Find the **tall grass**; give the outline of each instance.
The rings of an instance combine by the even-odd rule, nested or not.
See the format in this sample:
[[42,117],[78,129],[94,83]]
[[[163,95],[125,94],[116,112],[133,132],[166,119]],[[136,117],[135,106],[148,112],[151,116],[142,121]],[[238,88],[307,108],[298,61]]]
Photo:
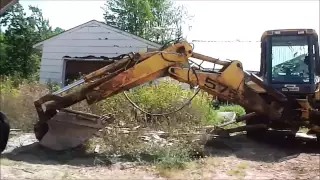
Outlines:
[[[124,156],[129,154],[137,158],[141,158],[147,152],[155,157],[154,161],[165,168],[175,165],[183,168],[182,161],[191,158],[186,156],[187,152],[193,152],[200,146],[192,141],[192,137],[183,136],[178,136],[179,133],[191,133],[196,131],[199,126],[210,124],[216,124],[221,121],[216,114],[220,111],[232,111],[236,112],[237,116],[244,114],[244,110],[239,106],[223,106],[216,111],[211,104],[212,97],[207,93],[200,91],[189,104],[185,104],[195,93],[189,89],[185,89],[175,81],[167,81],[163,80],[155,84],[140,86],[127,92],[129,98],[141,108],[151,113],[161,114],[174,111],[180,107],[185,106],[182,110],[168,115],[158,116],[146,115],[131,105],[123,94],[121,93],[89,106],[84,102],[77,103],[69,108],[101,115],[110,113],[116,116],[115,123],[109,125],[103,132],[103,138],[98,142],[90,141],[89,143],[102,143],[106,154],[120,154]],[[58,88],[51,83],[43,84],[11,78],[2,78],[0,83],[1,99],[1,103],[0,110],[6,114],[12,127],[28,131],[33,130],[33,125],[37,119],[37,115],[33,103],[37,99],[44,95]],[[174,145],[169,148],[165,146],[147,144],[140,140],[146,130],[159,130],[167,132],[167,139],[176,139]],[[135,129],[135,133],[127,134],[119,130],[124,127],[131,129]]]
[[30,82],[23,80],[7,77],[2,77],[0,84],[0,93],[1,98],[0,103],[0,109],[8,118],[10,124],[12,128],[16,128],[28,131],[32,130],[33,126],[37,119],[37,115],[33,102],[37,99],[49,92],[49,90],[46,85],[42,85],[36,82]]

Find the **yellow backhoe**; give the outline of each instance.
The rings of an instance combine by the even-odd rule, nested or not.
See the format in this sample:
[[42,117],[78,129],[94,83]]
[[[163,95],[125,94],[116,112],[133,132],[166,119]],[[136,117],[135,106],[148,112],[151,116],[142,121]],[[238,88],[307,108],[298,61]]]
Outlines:
[[[119,58],[109,65],[104,67],[85,76],[81,79],[51,94],[46,95],[34,102],[38,114],[39,120],[34,128],[34,132],[41,145],[56,150],[61,150],[78,146],[99,130],[105,127],[116,118],[110,115],[100,116],[71,110],[66,108],[86,99],[88,104],[92,104],[150,81],[163,77],[169,77],[184,83],[196,86],[210,94],[239,105],[245,108],[247,114],[237,120],[246,121],[246,126],[236,128],[247,131],[248,136],[255,137],[269,129],[286,130],[297,132],[301,126],[310,129],[309,133],[319,135],[320,131],[319,110],[319,85],[316,81],[319,71],[319,56],[318,37],[315,31],[311,29],[304,29],[288,30],[284,29],[267,31],[262,35],[261,44],[261,64],[260,77],[244,70],[241,61],[234,60],[230,61],[223,61],[194,52],[191,44],[185,41],[176,41],[152,52],[129,53]],[[189,57],[221,65],[223,68],[218,71],[213,71],[204,70],[198,67],[187,67]],[[6,139],[2,139],[2,147],[5,147]],[[74,91],[69,91],[75,87],[79,88]]]
[[[318,77],[320,73],[318,36],[314,29],[278,29],[264,32],[261,38],[261,64],[259,76],[248,72],[244,70],[240,60],[224,61],[195,52],[191,44],[183,40],[177,40],[151,52],[134,52],[119,56],[111,64],[84,76],[79,80],[51,94],[47,94],[34,102],[39,119],[34,128],[34,132],[41,145],[54,150],[62,150],[75,147],[92,137],[97,131],[105,127],[116,118],[111,115],[100,116],[72,110],[66,108],[86,99],[88,104],[92,104],[161,77],[169,77],[178,81],[189,84],[203,90],[212,95],[244,107],[247,113],[235,121],[246,121],[246,126],[224,130],[229,132],[240,131],[246,131],[248,136],[257,137],[269,129],[290,131],[294,133],[298,131],[301,126],[309,129],[308,134],[314,134],[320,139],[320,129],[320,98]],[[1,113],[1,132],[0,147],[2,152],[7,144],[10,126],[6,120],[5,114]],[[219,71],[215,70],[209,71],[196,66],[192,67],[187,64],[193,58],[223,66]]]

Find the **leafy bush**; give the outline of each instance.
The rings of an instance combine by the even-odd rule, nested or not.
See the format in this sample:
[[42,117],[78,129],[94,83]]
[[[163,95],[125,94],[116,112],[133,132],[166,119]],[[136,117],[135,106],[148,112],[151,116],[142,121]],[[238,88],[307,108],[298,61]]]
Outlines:
[[189,153],[188,149],[184,149],[175,147],[171,148],[160,148],[157,150],[155,152],[157,158],[155,162],[156,162],[158,167],[160,170],[173,169],[178,169],[176,170],[184,169],[186,165],[186,162],[188,162],[192,160]]
[[[93,105],[88,106],[84,101],[74,105],[70,108],[101,115],[109,113],[114,114],[117,118],[117,123],[129,127],[142,126],[154,129],[161,129],[166,128],[166,130],[173,129],[183,129],[184,132],[190,130],[189,127],[199,126],[205,124],[214,124],[218,123],[217,112],[220,111],[235,111],[238,117],[244,113],[243,107],[237,105],[231,106],[221,106],[218,111],[214,110],[211,106],[211,97],[207,93],[200,91],[187,106],[186,104],[194,95],[195,92],[182,88],[177,81],[165,80],[154,84],[140,86],[130,90],[127,94],[129,98],[141,108],[148,112],[159,114],[164,113],[172,112],[184,106],[180,111],[162,116],[150,116],[140,111],[131,104],[122,93],[113,96]],[[10,121],[26,122],[24,123],[14,123],[20,128],[32,119],[32,122],[38,119],[34,109],[33,101],[48,93],[60,89],[56,84],[49,82],[45,85],[20,79],[16,77],[2,77],[0,86],[1,94],[1,110],[8,115]],[[19,112],[15,111],[19,108]],[[30,124],[27,129],[30,129]]]
[[3,77],[1,79],[0,86],[1,96],[0,109],[8,118],[10,124],[12,128],[17,128],[28,131],[33,129],[33,123],[35,123],[37,119],[37,114],[33,102],[37,99],[49,92],[46,86],[40,84],[36,82],[30,82],[19,79]]
[[[149,126],[153,122],[159,126],[166,124],[171,126],[173,125],[176,129],[180,123],[180,128],[186,128],[186,124],[195,125],[199,125],[206,122],[210,119],[214,119],[216,116],[216,112],[210,106],[210,98],[208,94],[200,92],[195,98],[180,111],[170,114],[162,116],[147,116],[132,106],[128,101],[123,94],[118,94],[99,103],[103,113],[114,113],[119,121],[120,122],[127,124],[137,125],[137,123],[146,122]],[[146,111],[155,114],[161,114],[175,111],[185,105],[194,94],[195,93],[188,89],[184,89],[177,83],[170,81],[161,81],[156,84],[140,86],[131,90],[131,91],[127,93],[129,98],[141,108]]]
[[[219,122],[217,116],[218,111],[232,111],[236,112],[237,116],[244,114],[243,108],[237,105],[231,106],[221,106],[219,110],[214,110],[211,106],[211,97],[207,93],[200,91],[189,104],[185,105],[190,98],[194,96],[194,92],[188,89],[183,89],[178,82],[170,80],[164,80],[155,84],[139,86],[133,89],[128,92],[128,97],[140,107],[148,112],[160,114],[174,111],[183,106],[186,106],[179,111],[174,113],[162,116],[151,116],[144,113],[133,107],[122,93],[113,96],[93,105],[88,106],[84,101],[74,105],[70,108],[79,110],[102,115],[110,112],[116,116],[118,125],[130,127],[134,127],[138,126],[147,127],[151,129],[172,130],[181,129],[185,132],[192,131],[192,127],[199,126],[205,124],[215,124]],[[38,118],[34,109],[33,101],[50,92],[60,88],[55,84],[50,82],[45,85],[20,79],[15,77],[2,77],[0,86],[1,94],[1,111],[6,113],[13,127],[25,129],[31,129],[32,123]]]
[[47,86],[50,91],[50,92],[54,92],[60,89],[60,87],[58,83],[56,82],[52,82],[51,79],[50,80],[46,82],[46,84]]
[[[73,109],[101,115],[110,113],[115,115],[117,121],[113,124],[111,124],[102,132],[102,137],[99,142],[89,143],[89,148],[98,143],[103,145],[106,154],[119,154],[124,156],[129,155],[136,159],[141,158],[141,153],[147,152],[153,156],[155,161],[162,169],[171,168],[183,168],[184,161],[190,161],[189,153],[201,150],[200,144],[195,143],[191,137],[177,135],[183,133],[193,133],[199,129],[197,127],[208,124],[217,124],[220,120],[216,114],[220,111],[235,111],[238,117],[243,114],[244,110],[239,106],[221,106],[219,110],[212,109],[211,101],[212,97],[207,93],[200,91],[193,99],[190,103],[186,103],[196,94],[189,89],[185,89],[180,86],[178,82],[164,80],[155,84],[139,86],[127,92],[128,97],[141,108],[148,112],[160,114],[174,111],[184,106],[180,111],[162,116],[157,116],[147,115],[131,105],[122,92],[90,106],[83,102],[77,103],[69,108]],[[33,129],[33,125],[38,118],[34,106],[33,102],[42,96],[54,90],[57,90],[57,86],[52,83],[44,84],[11,78],[2,78],[0,86],[1,94],[1,104],[0,109],[7,115],[12,128],[19,128],[23,130],[29,131]],[[143,142],[140,137],[144,135],[145,130],[161,130],[167,132],[168,139],[176,139],[174,146],[179,148],[162,148],[158,145],[152,146],[148,143]],[[124,133],[120,130],[125,127],[132,130],[135,129],[136,133]]]

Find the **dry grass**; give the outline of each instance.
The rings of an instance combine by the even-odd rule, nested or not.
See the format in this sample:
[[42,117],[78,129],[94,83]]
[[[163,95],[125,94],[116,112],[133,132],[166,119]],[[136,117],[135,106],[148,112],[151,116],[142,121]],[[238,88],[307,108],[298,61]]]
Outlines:
[[[116,122],[104,130],[101,139],[94,138],[85,143],[88,149],[92,150],[96,144],[102,144],[103,151],[108,157],[117,154],[127,159],[156,163],[160,169],[181,169],[185,168],[185,163],[192,160],[192,152],[201,151],[202,145],[198,142],[193,142],[193,137],[179,136],[176,134],[183,133],[194,133],[199,126],[210,124],[215,124],[222,120],[217,119],[217,110],[214,110],[211,105],[211,98],[208,94],[201,92],[195,97],[191,103],[186,106],[179,112],[164,116],[148,116],[133,107],[121,93],[93,105],[89,106],[84,102],[78,103],[69,108],[101,115],[109,113],[115,114]],[[1,111],[7,115],[12,128],[18,128],[27,131],[32,130],[33,126],[37,119],[37,115],[32,102],[56,87],[52,84],[42,85],[36,82],[24,82],[16,84],[10,79],[2,79],[1,87]],[[142,86],[134,89],[127,93],[129,97],[142,108],[147,111],[154,113],[164,113],[175,110],[184,105],[186,101],[194,95],[193,91],[182,89],[178,84],[171,81],[163,81],[156,85]],[[146,130],[158,131],[159,130],[168,132],[166,139],[176,139],[174,145],[169,147],[162,147],[163,144],[155,143],[153,144],[142,142],[141,137]],[[243,109],[238,106],[224,106],[219,110],[233,110],[239,115],[244,113]],[[126,134],[119,130],[124,127],[135,131],[135,133]]]
[[[242,116],[244,112],[240,106],[223,106],[216,111],[210,105],[211,97],[204,93],[200,93],[191,103],[179,112],[165,116],[157,116],[149,117],[135,109],[127,101],[121,93],[91,106],[83,102],[76,104],[70,108],[97,114],[113,113],[117,119],[101,133],[101,138],[93,138],[85,143],[86,151],[93,151],[97,144],[101,145],[101,154],[89,160],[96,162],[93,164],[104,166],[109,165],[114,162],[115,154],[121,160],[137,162],[147,169],[152,169],[156,174],[169,179],[203,179],[252,179],[260,177],[267,179],[281,179],[276,177],[278,176],[284,179],[302,178],[309,179],[315,174],[306,172],[319,172],[318,156],[312,157],[306,154],[288,162],[272,163],[260,162],[269,154],[274,154],[271,159],[275,158],[282,154],[287,154],[274,149],[259,147],[260,145],[245,144],[235,153],[241,156],[245,153],[254,159],[259,159],[259,163],[251,160],[241,160],[236,156],[219,156],[200,158],[194,157],[196,151],[201,154],[203,147],[203,142],[195,141],[195,136],[181,136],[180,133],[193,133],[202,125],[221,123],[222,119],[217,118],[217,111],[233,111]],[[64,165],[59,166],[53,165],[40,166],[36,164],[32,165],[21,161],[12,161],[8,159],[1,159],[3,175],[9,179],[19,179],[35,178],[46,179],[52,177],[76,179],[90,178],[95,179],[109,177],[113,179],[117,178],[128,179],[136,177],[141,179],[146,176],[156,177],[145,171],[137,171],[137,168],[113,171],[108,168],[96,166],[75,170],[74,167],[67,169],[67,161],[76,160],[72,152],[56,153],[50,153],[50,158]],[[3,79],[0,84],[1,96],[1,109],[8,117],[12,128],[20,128],[27,132],[33,129],[33,123],[38,119],[32,101],[49,92],[54,86],[41,85],[35,82],[26,82],[16,83],[9,79]],[[130,98],[145,110],[155,113],[161,113],[171,111],[180,107],[193,95],[192,91],[180,89],[177,85],[168,82],[164,82],[157,85],[139,87],[128,93]],[[153,141],[147,143],[141,139],[145,131],[157,131],[159,130],[167,132],[165,139],[170,144],[153,142]],[[124,128],[132,132],[125,133]],[[135,173],[140,172],[139,176]]]
[[21,129],[27,131],[32,130],[33,126],[37,119],[36,111],[34,107],[33,102],[37,99],[49,92],[49,89],[44,85],[37,83],[32,83],[22,82],[21,84],[15,85],[15,82],[10,79],[2,79],[0,86],[1,95],[0,110],[5,113],[9,120],[11,127]]
[[206,158],[200,159],[185,163],[185,165],[183,169],[172,168],[170,169],[165,169],[156,167],[155,172],[159,172],[157,173],[162,177],[164,177],[170,179],[186,179],[186,177],[188,177],[187,179],[212,179],[212,177],[211,176],[215,174],[215,170],[218,166],[220,162],[214,157],[208,157]]
[[10,166],[19,165],[20,163],[21,162],[17,161],[10,160],[6,158],[0,158],[0,164],[6,166]]
[[248,163],[244,162],[241,162],[237,164],[236,167],[235,167],[232,169],[227,171],[227,174],[230,176],[236,176],[237,178],[241,178],[245,176],[245,169],[249,168],[248,167]]

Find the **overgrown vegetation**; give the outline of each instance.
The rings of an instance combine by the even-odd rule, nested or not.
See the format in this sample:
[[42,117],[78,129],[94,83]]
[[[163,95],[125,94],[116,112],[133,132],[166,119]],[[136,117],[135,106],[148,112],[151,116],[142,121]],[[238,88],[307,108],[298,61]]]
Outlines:
[[[160,83],[138,87],[127,93],[130,99],[143,109],[149,112],[158,114],[172,112],[183,106],[186,106],[178,112],[160,116],[148,115],[133,107],[122,93],[90,106],[83,102],[76,104],[70,108],[101,115],[109,113],[116,115],[116,122],[108,126],[102,133],[102,138],[93,138],[85,144],[89,150],[94,148],[97,143],[103,145],[103,152],[107,157],[117,155],[127,159],[156,163],[159,169],[181,169],[185,168],[185,163],[192,160],[196,152],[201,151],[201,141],[195,141],[194,133],[198,132],[200,126],[211,124],[217,124],[223,120],[217,117],[217,111],[235,111],[238,116],[244,113],[243,109],[238,106],[223,106],[216,110],[211,106],[212,97],[201,91],[189,104],[185,104],[195,93],[189,89],[183,89],[176,81],[161,81]],[[1,27],[6,27],[6,31],[0,31],[0,83],[1,99],[0,110],[7,115],[12,128],[17,128],[27,131],[32,131],[37,118],[33,102],[42,96],[59,88],[55,82],[49,82],[45,85],[38,83],[40,53],[32,48],[34,44],[63,31],[61,28],[52,29],[48,20],[44,19],[41,9],[33,6],[29,6],[32,15],[27,16],[21,4],[17,3],[6,12],[0,19]],[[142,1],[113,0],[107,2],[104,16],[106,23],[131,33],[161,44],[181,36],[183,22],[189,16],[183,7],[174,6],[170,0],[152,1]],[[146,131],[164,131],[164,135],[153,134],[153,139],[145,135]]]
[[65,30],[58,27],[54,29],[49,25],[49,20],[45,19],[42,14],[42,10],[38,8],[30,5],[28,9],[31,13],[28,17],[25,10],[19,2],[8,9],[0,18],[0,75],[13,76],[17,77],[20,79],[25,79],[38,80],[39,68],[41,56],[40,52],[34,49],[33,45],[39,42]]
[[37,115],[35,109],[33,105],[33,101],[45,94],[49,92],[47,87],[36,82],[32,82],[24,80],[7,77],[1,77],[0,88],[1,95],[0,106],[0,110],[5,113],[9,119],[11,127],[21,129],[27,131],[32,130],[32,126],[34,122],[36,122]]
[[[110,124],[102,133],[102,138],[94,138],[87,142],[88,150],[93,150],[97,144],[101,144],[104,154],[108,156],[119,155],[127,160],[141,161],[155,163],[162,169],[173,168],[183,169],[186,162],[191,161],[196,152],[201,152],[202,144],[201,138],[195,141],[197,136],[191,134],[196,133],[201,126],[220,123],[221,119],[217,118],[217,111],[235,111],[239,115],[245,112],[238,106],[222,106],[219,110],[215,110],[211,106],[211,96],[201,91],[194,99],[181,110],[175,113],[163,116],[148,116],[133,107],[128,101],[123,94],[119,94],[93,105],[89,107],[84,101],[71,107],[71,108],[101,115],[111,113],[115,115],[117,121],[113,124]],[[36,82],[21,81],[10,78],[2,78],[0,86],[1,94],[1,109],[8,117],[12,128],[19,128],[27,131],[31,131],[37,118],[36,112],[34,108],[33,101],[51,91],[55,87],[51,84],[47,85],[42,85]],[[195,93],[188,89],[183,89],[176,81],[161,81],[156,84],[140,86],[127,93],[130,99],[143,109],[149,112],[156,113],[166,113],[177,109],[184,105]],[[154,139],[146,136],[146,131],[150,132],[159,131],[165,132],[163,136],[154,134]],[[161,142],[164,138],[166,142]]]

